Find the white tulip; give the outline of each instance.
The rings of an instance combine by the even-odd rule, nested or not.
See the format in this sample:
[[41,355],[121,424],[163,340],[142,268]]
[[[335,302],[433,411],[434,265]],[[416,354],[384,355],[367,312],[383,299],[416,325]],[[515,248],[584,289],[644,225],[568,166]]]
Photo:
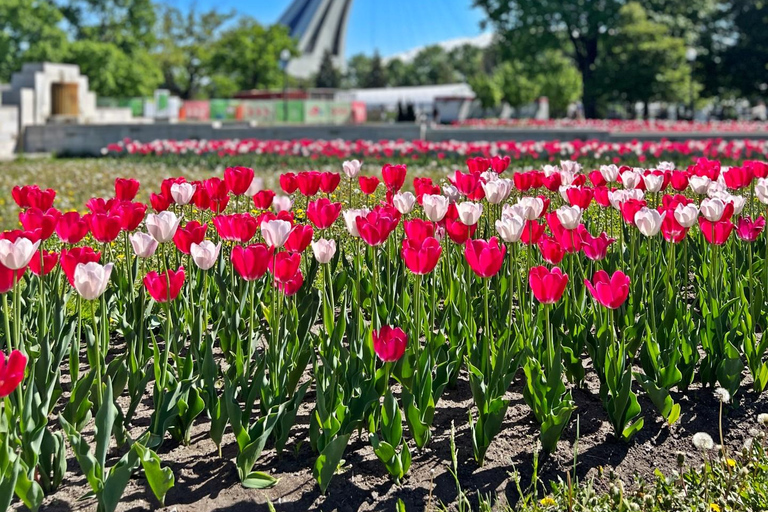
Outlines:
[[717,199],[706,198],[701,203],[701,214],[708,220],[712,222],[716,222],[720,221],[724,213],[726,204],[721,199]]
[[734,209],[733,214],[737,216],[741,214],[745,206],[746,202],[746,197],[728,194],[727,198],[727,202],[730,202],[733,206]]
[[567,195],[568,190],[572,188],[577,188],[570,185],[561,185],[558,190],[564,202],[568,203],[569,202],[568,193]]
[[619,174],[619,168],[614,163],[609,165],[604,165],[600,166],[600,173],[607,183],[612,183],[617,181]]
[[186,183],[176,183],[172,184],[171,189],[171,195],[175,203],[179,205],[186,205],[190,203],[194,194],[196,189],[194,185],[184,182]]
[[410,192],[396,193],[393,198],[393,204],[398,211],[399,212],[404,215],[410,213],[413,209],[416,202],[416,198],[413,193]]
[[457,187],[451,184],[447,184],[442,187],[443,195],[448,199],[450,203],[454,203],[460,199],[461,195]]
[[496,230],[503,241],[507,243],[515,243],[520,239],[525,225],[525,221],[522,217],[515,215],[511,216],[504,216],[495,222]]
[[703,176],[691,176],[689,179],[689,186],[693,192],[697,194],[702,195],[706,194],[711,182],[710,178]]
[[251,183],[245,193],[245,195],[249,197],[253,197],[257,194],[263,189],[264,183],[262,177],[254,177]]
[[768,178],[759,178],[755,186],[755,192],[760,202],[764,204],[768,205]]
[[534,220],[540,217],[544,209],[544,201],[539,197],[523,197],[518,201],[518,205],[522,208],[523,218],[526,220]]
[[513,205],[505,204],[502,209],[502,217],[509,216],[517,216],[523,218],[525,221],[525,211],[524,207],[517,203]]
[[456,205],[459,219],[462,223],[468,226],[472,226],[476,224],[482,215],[483,209],[482,204],[466,201]]
[[275,195],[272,202],[272,207],[275,212],[279,213],[283,211],[290,211],[293,205],[293,200],[289,196],[279,195]]
[[283,246],[287,240],[293,228],[290,222],[278,219],[276,220],[264,221],[261,225],[261,233],[266,242],[269,246],[278,248]]
[[608,191],[608,198],[610,203],[613,208],[620,211],[621,209],[621,204],[629,199],[628,195],[626,190],[617,190],[613,191]]
[[158,241],[150,235],[142,232],[136,232],[128,236],[135,254],[140,258],[149,258],[154,254],[158,246]]
[[207,270],[213,267],[216,263],[218,259],[222,245],[221,242],[215,245],[209,240],[203,240],[200,244],[192,243],[190,247],[190,253],[194,263],[202,270]]
[[626,189],[635,189],[639,184],[642,177],[640,174],[634,171],[626,171],[621,174],[622,183]]
[[350,235],[354,237],[360,237],[358,230],[356,220],[359,217],[364,217],[368,215],[369,211],[368,209],[363,208],[361,209],[348,209],[343,212],[343,216],[346,228]]
[[581,172],[582,167],[577,161],[571,160],[560,160],[560,168],[562,172],[565,172],[570,174],[575,175]]
[[100,297],[105,291],[110,279],[113,263],[102,265],[93,261],[88,263],[80,263],[76,266],[74,274],[74,287],[83,298],[87,300],[94,300]]
[[424,195],[422,199],[422,204],[426,217],[433,222],[440,222],[445,216],[448,210],[449,204],[449,198],[445,196],[428,194],[430,195]]
[[634,220],[636,225],[641,233],[647,237],[652,237],[658,235],[667,212],[660,214],[657,210],[644,207],[636,213]]
[[175,234],[181,220],[172,211],[164,211],[157,214],[148,214],[146,221],[147,231],[160,243],[164,243],[172,240]]
[[10,270],[18,270],[27,267],[30,261],[37,251],[41,241],[33,243],[27,238],[19,237],[13,243],[9,240],[5,239],[0,240],[0,263]]
[[656,193],[660,191],[662,187],[664,180],[663,176],[655,174],[648,174],[643,176],[644,183],[647,191],[649,192]]
[[657,170],[668,172],[666,171],[671,171],[675,170],[675,164],[672,162],[667,162],[669,161],[665,162],[659,162],[657,166]]
[[[512,181],[507,179],[499,179],[498,176],[495,180],[484,183],[480,183],[485,193],[486,199],[490,204],[499,204],[507,200],[512,191]],[[497,175],[492,172],[492,174]]]
[[480,174],[480,176],[482,180],[486,183],[494,181],[496,181],[500,179],[498,174],[494,171],[493,170],[489,170],[484,172]]
[[311,244],[314,255],[319,264],[328,264],[336,253],[336,244],[335,240],[319,239]]
[[698,207],[694,204],[690,204],[684,205],[680,204],[676,206],[674,213],[675,220],[684,228],[691,228],[697,221],[699,212]]
[[557,217],[563,227],[568,230],[572,230],[577,228],[581,222],[582,216],[582,209],[578,206],[561,206],[556,212]]
[[350,179],[354,178],[358,175],[360,171],[363,163],[355,159],[353,160],[343,162],[342,166],[344,174]]

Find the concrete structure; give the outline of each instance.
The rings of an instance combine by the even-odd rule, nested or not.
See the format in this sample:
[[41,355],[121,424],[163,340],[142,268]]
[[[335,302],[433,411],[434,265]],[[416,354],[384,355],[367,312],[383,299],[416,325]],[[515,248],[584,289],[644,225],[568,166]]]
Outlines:
[[307,78],[317,72],[325,52],[330,51],[334,64],[343,71],[345,67],[344,53],[345,55],[346,33],[349,14],[353,0],[294,0],[279,19],[279,23],[289,27],[290,35],[298,40],[298,48],[302,55],[290,61],[286,71],[293,76],[300,78]]
[[96,109],[96,94],[89,90],[88,77],[81,75],[78,65],[43,63],[28,63],[23,66],[21,71],[12,75],[11,83],[0,89],[0,157],[11,157],[14,151],[26,149],[19,142],[22,134],[27,127],[49,123],[77,123],[81,124],[124,123],[132,121],[130,109],[120,108]]

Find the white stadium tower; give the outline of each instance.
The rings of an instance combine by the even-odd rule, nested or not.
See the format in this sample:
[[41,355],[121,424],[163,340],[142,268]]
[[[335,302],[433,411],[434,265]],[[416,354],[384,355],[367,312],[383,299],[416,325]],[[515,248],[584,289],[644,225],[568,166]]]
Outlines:
[[306,78],[317,72],[325,52],[329,50],[336,66],[343,69],[345,64],[344,58],[347,24],[350,10],[353,0],[294,0],[279,19],[279,23],[286,25],[289,29],[291,36],[298,40],[298,46],[301,56],[291,60],[288,65],[287,72],[293,76],[300,78]]

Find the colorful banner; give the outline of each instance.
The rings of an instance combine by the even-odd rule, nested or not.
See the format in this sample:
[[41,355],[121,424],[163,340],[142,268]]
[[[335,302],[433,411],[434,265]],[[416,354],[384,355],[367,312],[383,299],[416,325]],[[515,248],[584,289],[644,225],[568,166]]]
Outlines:
[[293,123],[300,124],[304,122],[304,102],[302,101],[291,100],[287,102],[287,113],[284,101],[275,101],[275,114],[276,112],[275,121],[281,123]]
[[240,102],[236,100],[220,99],[212,99],[210,102],[210,119],[215,120],[236,120],[237,108]]
[[241,100],[240,105],[238,118],[247,121],[254,121],[260,124],[272,124],[275,120],[275,102],[271,101]]
[[328,101],[320,100],[307,100],[304,105],[304,122],[307,124],[326,124],[330,122],[331,118],[331,108]]
[[211,116],[211,109],[210,102],[206,101],[184,101],[179,116],[180,120],[200,121],[210,120]]
[[332,102],[330,108],[330,121],[334,124],[341,124],[350,123],[352,116],[352,108],[350,103],[342,102]]

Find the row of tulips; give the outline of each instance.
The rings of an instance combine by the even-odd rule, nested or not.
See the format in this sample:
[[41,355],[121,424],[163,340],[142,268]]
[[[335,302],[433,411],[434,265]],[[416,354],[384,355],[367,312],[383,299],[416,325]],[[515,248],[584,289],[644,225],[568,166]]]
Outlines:
[[[86,215],[55,210],[55,192],[32,185],[13,188],[22,229],[0,234],[0,290],[3,312],[0,381],[3,411],[0,431],[0,508],[8,508],[14,495],[33,509],[62,483],[68,442],[102,511],[114,510],[130,475],[141,466],[150,487],[161,502],[175,480],[155,451],[167,440],[188,444],[192,427],[206,415],[211,439],[219,447],[228,428],[235,434],[238,476],[246,487],[265,488],[277,482],[258,461],[267,444],[282,452],[308,389],[314,389],[308,441],[317,454],[312,473],[324,493],[339,465],[353,431],[366,431],[377,458],[396,481],[407,476],[413,449],[423,450],[431,441],[436,408],[445,390],[468,380],[475,406],[469,416],[475,458],[480,465],[493,439],[505,426],[509,387],[518,378],[547,452],[554,450],[575,409],[571,389],[584,385],[588,366],[600,382],[599,396],[616,436],[629,441],[643,426],[645,416],[637,399],[638,385],[670,425],[684,413],[670,391],[684,392],[695,382],[738,393],[745,366],[758,393],[768,386],[768,341],[762,338],[768,306],[768,254],[762,212],[768,202],[768,164],[754,160],[730,168],[703,158],[682,170],[667,162],[650,169],[606,165],[587,173],[573,160],[533,171],[509,172],[510,159],[475,157],[441,183],[419,176],[406,191],[407,167],[386,164],[378,176],[364,176],[360,161],[345,161],[340,173],[308,171],[281,175],[279,192],[265,190],[251,168],[233,167],[203,182],[166,179],[147,205],[134,201],[140,185],[133,179],[115,180],[115,198],[91,198]],[[152,404],[150,423],[134,438],[136,411],[147,395]],[[114,442],[122,457],[109,468],[107,453]],[[92,448],[81,432],[93,421],[96,432]],[[48,421],[58,411],[58,427]]]
[[619,133],[657,133],[661,134],[674,133],[741,133],[764,132],[768,127],[768,123],[757,121],[698,121],[676,120],[646,120],[634,119],[630,120],[610,119],[552,119],[546,120],[522,119],[469,119],[454,123],[455,126],[468,126],[478,128],[522,128],[603,130]]
[[663,159],[677,160],[704,157],[733,162],[749,159],[764,159],[768,153],[768,142],[758,139],[711,139],[611,142],[599,140],[509,141],[487,141],[469,142],[455,141],[395,140],[365,141],[300,139],[296,140],[223,139],[219,140],[157,140],[144,142],[128,139],[108,145],[101,152],[107,156],[143,158],[158,157],[165,161],[210,163],[218,167],[223,157],[229,162],[253,162],[256,158],[261,164],[285,167],[287,163],[299,167],[306,165],[307,159],[333,165],[343,159],[360,158],[367,160],[404,160],[458,164],[468,157],[505,155],[521,166],[537,166],[543,161],[557,162],[562,159],[607,163],[635,165]]

